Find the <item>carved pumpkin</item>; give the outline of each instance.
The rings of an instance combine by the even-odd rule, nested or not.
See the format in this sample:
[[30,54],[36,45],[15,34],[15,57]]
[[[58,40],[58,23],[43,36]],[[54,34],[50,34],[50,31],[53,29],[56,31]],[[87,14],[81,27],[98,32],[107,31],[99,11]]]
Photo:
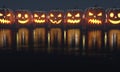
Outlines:
[[99,7],[91,7],[86,9],[84,19],[85,17],[85,22],[89,24],[101,24],[105,22],[105,12],[103,8]]
[[82,18],[83,14],[84,13],[80,10],[75,9],[73,10],[68,10],[65,15],[65,23],[72,24],[77,24],[81,23]]
[[113,8],[111,9],[107,9],[107,17],[106,20],[107,18],[107,23],[114,24],[120,24],[120,8]]
[[17,10],[15,11],[16,15],[16,23],[21,24],[30,24],[32,21],[32,15],[30,11],[26,10]]
[[43,24],[47,22],[47,18],[46,20],[47,16],[46,18],[46,13],[42,11],[37,11],[33,12],[33,22],[37,24]]
[[57,10],[51,10],[48,14],[48,23],[53,24],[59,24],[63,23],[64,16],[63,15],[63,11]]
[[15,17],[12,10],[7,8],[1,8],[0,11],[0,24],[13,24],[15,20]]

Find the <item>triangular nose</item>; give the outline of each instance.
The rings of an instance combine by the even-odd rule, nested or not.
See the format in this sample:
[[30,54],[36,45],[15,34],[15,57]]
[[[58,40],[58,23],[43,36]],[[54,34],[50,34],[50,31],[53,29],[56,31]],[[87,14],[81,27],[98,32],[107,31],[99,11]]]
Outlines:
[[96,16],[93,17],[96,18]]
[[24,17],[21,18],[24,19]]
[[117,16],[114,17],[117,18]]

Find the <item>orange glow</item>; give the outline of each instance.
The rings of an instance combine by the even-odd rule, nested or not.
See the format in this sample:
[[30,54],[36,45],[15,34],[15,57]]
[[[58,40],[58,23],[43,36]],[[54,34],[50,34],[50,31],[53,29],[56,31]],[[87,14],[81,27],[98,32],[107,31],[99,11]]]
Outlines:
[[72,15],[73,14],[69,13],[68,12],[67,17],[72,17]]
[[50,43],[51,45],[55,43],[53,42],[56,41],[55,38],[57,39],[58,44],[61,44],[62,40],[62,32],[60,28],[52,28],[50,31]]
[[68,23],[70,23],[75,24],[80,23],[81,19],[77,19],[73,20],[72,19],[68,19],[67,22]]
[[90,12],[89,11],[89,16],[93,16],[94,14]]
[[53,24],[59,24],[63,21],[62,20],[58,20],[58,21],[50,19],[50,22]]
[[113,24],[120,24],[120,20],[113,20],[109,19],[109,22]]
[[78,46],[80,43],[80,30],[78,29],[71,29],[67,31],[67,40],[68,46],[71,46],[73,41],[74,41],[75,46]]
[[7,29],[3,30],[0,30],[0,47],[3,47],[1,48],[5,47],[9,48],[11,45],[11,31]]
[[98,15],[97,13],[97,16],[102,16],[102,12],[101,11]]
[[2,19],[0,19],[0,23],[5,24],[10,24],[12,22],[10,20]]
[[88,23],[95,24],[102,24],[102,21],[97,19],[89,19]]
[[110,30],[109,35],[108,33],[109,40],[109,44],[111,48],[120,48],[120,30]]
[[45,46],[45,39],[46,41],[45,36],[45,28],[37,28],[33,31],[34,43],[34,47]]
[[101,39],[102,41],[101,35],[101,31],[97,30],[99,31],[92,31],[88,32],[88,46],[90,49],[95,46],[97,46],[97,48],[101,48],[101,42],[102,44]]
[[112,13],[114,12],[110,13],[110,17],[114,18],[112,17],[114,17],[114,13]]
[[29,19],[25,20],[19,20],[17,21],[21,24],[25,24],[29,22]]
[[17,35],[17,45],[18,49],[20,47],[28,47],[28,43],[29,33],[27,29],[26,28],[22,28],[18,30]]

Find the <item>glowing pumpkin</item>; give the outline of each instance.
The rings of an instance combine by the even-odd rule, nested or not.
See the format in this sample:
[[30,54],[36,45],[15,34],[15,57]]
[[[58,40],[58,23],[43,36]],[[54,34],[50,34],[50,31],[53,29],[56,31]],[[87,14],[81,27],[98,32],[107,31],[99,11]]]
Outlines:
[[63,23],[64,16],[63,15],[63,11],[57,10],[51,10],[48,14],[48,23],[53,24],[59,24]]
[[120,24],[120,8],[113,8],[111,9],[107,9],[107,17],[106,20],[107,18],[107,23],[114,24]]
[[15,11],[16,15],[16,23],[21,24],[30,24],[32,21],[32,15],[30,11],[26,10],[17,10]]
[[101,24],[105,22],[105,12],[103,8],[99,7],[91,7],[86,9],[84,18],[86,23],[91,24]]
[[83,14],[84,13],[80,10],[75,9],[73,10],[68,10],[65,15],[65,23],[72,24],[77,24],[81,23],[82,18]]
[[7,8],[1,8],[0,11],[0,24],[13,24],[15,20],[15,17],[12,10]]
[[47,22],[47,18],[46,20],[47,16],[46,18],[46,13],[42,11],[37,11],[33,12],[33,22],[37,24],[43,24]]

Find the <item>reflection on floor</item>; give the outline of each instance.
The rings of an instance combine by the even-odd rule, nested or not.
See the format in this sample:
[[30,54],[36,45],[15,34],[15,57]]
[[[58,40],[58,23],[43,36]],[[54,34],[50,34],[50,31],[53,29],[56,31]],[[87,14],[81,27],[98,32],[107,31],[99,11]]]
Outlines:
[[120,30],[118,29],[114,29],[106,31],[100,30],[89,30],[85,32],[84,33],[81,29],[77,28],[74,29],[72,28],[65,30],[65,31],[60,28],[50,28],[48,31],[46,28],[42,28],[42,27],[40,28],[29,29],[25,28],[20,28],[15,30],[9,29],[0,29],[0,48],[2,52],[2,50],[6,50],[6,51],[11,49],[11,51],[24,51],[36,53],[44,52],[42,53],[61,54],[73,54],[77,55],[94,54],[110,54],[110,53],[115,51],[119,51],[120,47]]

